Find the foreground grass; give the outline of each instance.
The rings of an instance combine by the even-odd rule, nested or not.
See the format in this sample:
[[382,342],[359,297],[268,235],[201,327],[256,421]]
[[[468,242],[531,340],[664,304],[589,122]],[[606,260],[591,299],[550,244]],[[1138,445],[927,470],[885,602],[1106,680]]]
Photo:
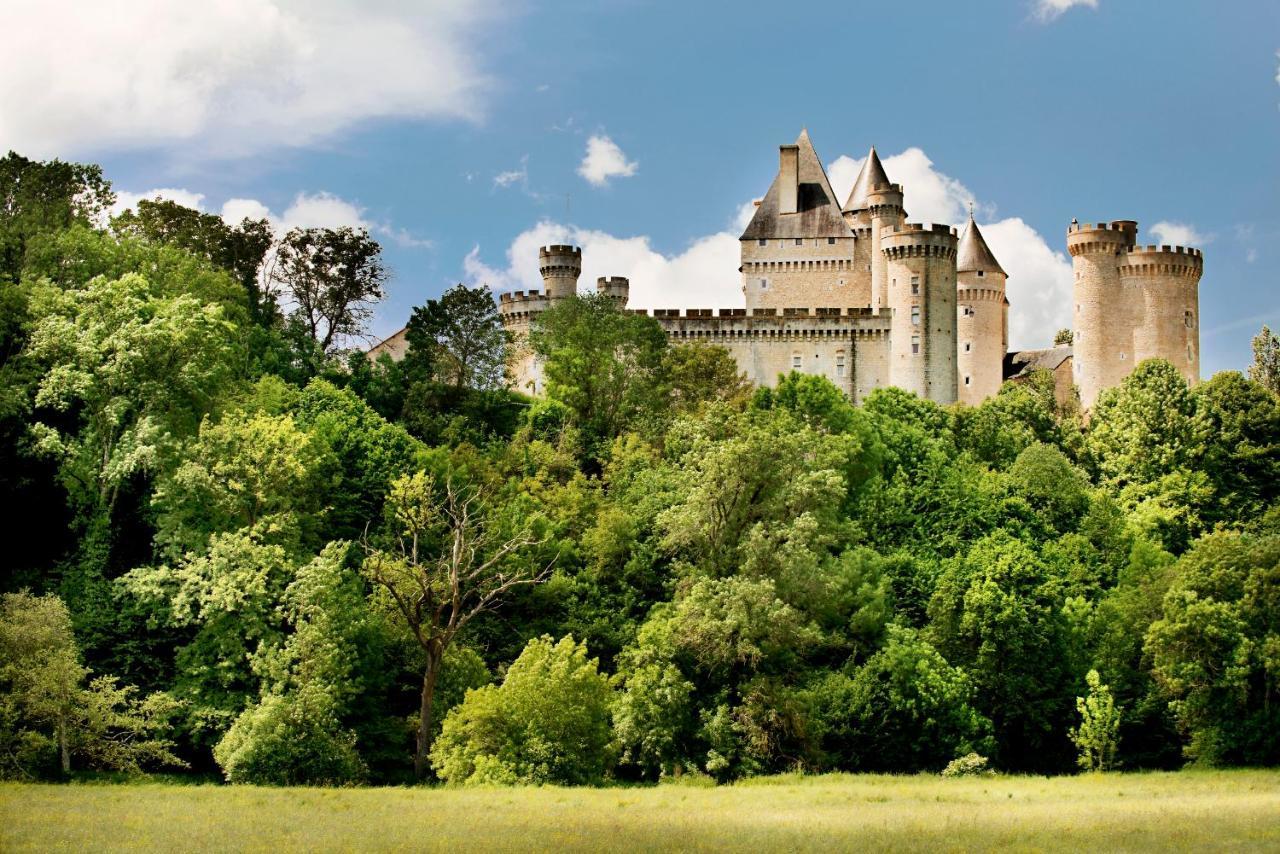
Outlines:
[[934,777],[848,776],[776,777],[716,788],[667,785],[651,788],[573,789],[281,789],[217,786],[0,784],[0,851],[123,850],[375,851],[380,850],[726,850],[939,849],[1132,850],[1206,848],[1218,850],[1280,849],[1280,771],[1226,771],[1043,778],[994,777],[945,780]]

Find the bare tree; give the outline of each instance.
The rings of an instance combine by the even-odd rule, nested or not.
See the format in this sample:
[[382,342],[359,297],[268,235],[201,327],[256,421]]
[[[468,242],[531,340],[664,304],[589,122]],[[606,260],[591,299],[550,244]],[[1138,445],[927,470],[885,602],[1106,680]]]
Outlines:
[[540,583],[550,575],[550,564],[540,569],[515,559],[518,552],[545,542],[545,537],[536,537],[529,519],[514,533],[500,532],[480,515],[483,495],[477,490],[457,487],[450,478],[441,486],[428,474],[421,472],[399,478],[392,486],[389,502],[394,532],[391,548],[373,548],[365,537],[366,557],[362,568],[366,577],[386,590],[403,620],[425,653],[414,767],[417,779],[425,777],[432,737],[432,703],[444,653],[467,623],[479,614],[496,609],[514,587]]

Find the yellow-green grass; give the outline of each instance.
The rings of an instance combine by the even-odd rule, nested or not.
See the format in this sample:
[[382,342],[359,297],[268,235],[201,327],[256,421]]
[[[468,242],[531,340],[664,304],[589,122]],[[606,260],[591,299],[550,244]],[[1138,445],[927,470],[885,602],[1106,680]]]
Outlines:
[[231,786],[0,784],[0,851],[212,850],[289,851],[552,850],[924,850],[995,849],[1110,851],[1166,849],[1280,850],[1280,771],[1225,771],[1037,778],[1007,777],[944,779],[928,776],[866,776],[778,777],[713,788],[678,785],[637,788],[570,789],[564,788],[455,790],[438,788],[284,789]]

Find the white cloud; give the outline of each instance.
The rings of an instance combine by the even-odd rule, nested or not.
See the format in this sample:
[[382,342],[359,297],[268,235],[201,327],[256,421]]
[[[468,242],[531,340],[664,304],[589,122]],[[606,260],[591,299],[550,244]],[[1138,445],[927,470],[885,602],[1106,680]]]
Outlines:
[[1098,0],[1036,0],[1035,14],[1038,19],[1044,22],[1049,22],[1055,20],[1066,12],[1075,7],[1084,7],[1096,9],[1098,5]]
[[74,0],[45,0],[39,3],[10,4],[5,20],[14,37],[0,53],[0,137],[6,145],[36,158],[110,149],[177,145],[219,156],[239,156],[275,147],[310,144],[370,120],[389,117],[478,118],[489,83],[475,61],[483,46],[482,25],[501,19],[492,0],[434,0],[412,4],[390,0],[221,0],[215,3],[175,3],[164,0],[136,0],[126,3],[85,3]]
[[1212,236],[1200,234],[1192,225],[1167,221],[1161,221],[1151,225],[1148,229],[1154,237],[1156,244],[1176,246],[1199,247],[1211,241]]
[[[900,153],[882,158],[882,163],[890,180],[903,186],[905,208],[911,222],[958,224],[967,218],[968,204],[975,199],[974,194],[959,181],[935,169],[933,163],[919,147],[911,147]],[[837,200],[843,206],[865,158],[857,159],[842,155],[827,167],[828,176]],[[977,205],[976,212],[979,216],[994,214],[994,207]]]
[[1073,276],[1071,263],[1065,252],[1052,249],[1040,235],[1020,218],[1014,217],[979,226],[992,252],[1008,274],[1006,293],[1010,302],[1009,321],[1009,346],[1011,350],[1051,347],[1053,331],[1072,326]]
[[602,187],[607,185],[610,178],[617,177],[628,177],[634,175],[639,167],[637,162],[628,160],[620,148],[607,135],[592,135],[588,140],[585,156],[578,169],[578,173],[594,186]]
[[255,220],[272,218],[272,214],[266,205],[255,199],[232,198],[224,202],[220,214],[225,222],[235,225],[247,218]]

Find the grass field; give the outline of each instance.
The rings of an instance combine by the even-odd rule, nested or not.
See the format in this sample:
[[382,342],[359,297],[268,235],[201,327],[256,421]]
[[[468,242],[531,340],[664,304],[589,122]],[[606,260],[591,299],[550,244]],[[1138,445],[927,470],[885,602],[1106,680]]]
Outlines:
[[860,776],[780,777],[715,788],[674,785],[645,788],[571,789],[293,789],[160,785],[0,785],[0,851],[218,850],[285,851],[471,850],[917,850],[926,849],[1137,850],[1207,848],[1218,850],[1280,850],[1280,771],[1229,771],[1041,778],[966,778]]

